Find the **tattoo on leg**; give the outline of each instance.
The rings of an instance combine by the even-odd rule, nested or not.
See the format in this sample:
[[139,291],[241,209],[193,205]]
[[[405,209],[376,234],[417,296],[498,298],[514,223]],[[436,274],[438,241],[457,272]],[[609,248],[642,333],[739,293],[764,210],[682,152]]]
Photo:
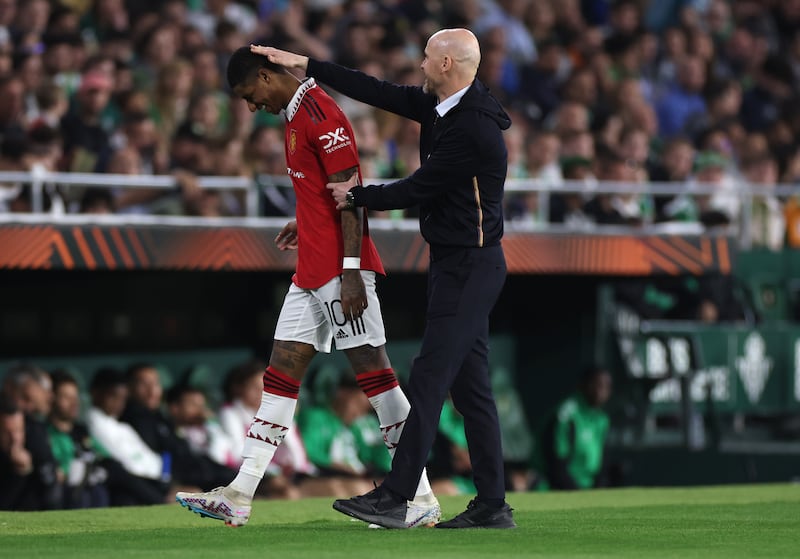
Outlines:
[[362,346],[345,350],[345,353],[354,371],[357,374],[390,368],[391,364],[387,354],[385,350],[385,346],[375,347],[368,345]]
[[315,355],[316,351],[313,346],[305,343],[274,340],[274,342],[269,364],[281,372],[298,381],[302,381],[311,360]]

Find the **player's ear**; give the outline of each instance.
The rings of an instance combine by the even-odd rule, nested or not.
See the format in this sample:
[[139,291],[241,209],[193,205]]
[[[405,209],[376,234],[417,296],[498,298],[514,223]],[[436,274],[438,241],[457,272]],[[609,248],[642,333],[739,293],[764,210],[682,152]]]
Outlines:
[[271,75],[268,69],[264,68],[259,68],[258,73],[258,78],[268,83],[269,83],[270,79],[271,79]]

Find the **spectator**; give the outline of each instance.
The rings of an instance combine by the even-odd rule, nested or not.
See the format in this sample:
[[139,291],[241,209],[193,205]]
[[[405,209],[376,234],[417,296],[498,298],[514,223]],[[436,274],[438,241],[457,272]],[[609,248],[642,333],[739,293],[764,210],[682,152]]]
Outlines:
[[22,411],[7,394],[0,393],[0,510],[44,510],[58,506],[60,486],[57,481],[55,464],[45,439],[38,441],[32,441],[27,434],[25,417]]
[[187,17],[189,23],[201,30],[206,40],[210,42],[213,38],[215,30],[220,22],[225,21],[232,23],[249,38],[257,28],[257,18],[250,8],[238,2],[231,2],[227,0],[204,0],[194,5],[194,9],[190,11]]
[[180,123],[184,121],[188,108],[192,85],[193,71],[190,65],[184,59],[176,59],[161,67],[158,71],[151,103],[150,112],[153,116],[157,128],[162,138],[172,138],[175,131]]
[[[584,206],[584,211],[596,224],[605,225],[641,224],[643,217],[639,194],[598,194]],[[615,149],[604,146],[598,150],[596,164],[596,176],[599,181],[628,182],[632,181],[632,170],[623,157]]]
[[699,221],[707,227],[725,226],[735,222],[739,215],[740,202],[735,193],[736,185],[733,178],[727,173],[728,161],[718,153],[711,151],[700,153],[695,159],[692,183],[712,188],[712,192],[695,196]]
[[94,2],[89,12],[83,17],[82,28],[92,31],[95,36],[96,40],[102,40],[114,33],[123,32],[129,29],[130,19],[124,0],[100,0]]
[[286,162],[283,146],[283,132],[277,128],[262,126],[258,126],[253,130],[245,147],[245,163],[256,177],[262,194],[262,215],[271,216],[287,216],[294,215],[296,202],[294,191],[289,182],[283,183],[276,183],[269,179],[260,179],[258,175],[269,176],[281,176],[285,174]]
[[791,66],[783,56],[775,54],[767,57],[761,65],[755,75],[755,86],[746,92],[742,101],[740,116],[747,131],[763,131],[778,118],[781,103],[790,99],[792,95],[793,75]]
[[192,54],[191,58],[193,78],[193,90],[195,95],[216,92],[222,87],[222,79],[216,53],[212,47],[205,47]]
[[115,139],[117,144],[136,150],[138,154],[139,166],[139,174],[162,174],[167,171],[168,161],[165,145],[158,133],[157,127],[152,117],[145,112],[133,111],[124,116],[120,133]]
[[[587,194],[583,192],[564,192],[551,195],[549,210],[549,220],[553,223],[562,223],[570,229],[587,231],[592,229],[595,224],[594,219],[589,215],[585,213],[584,209],[587,199]],[[591,188],[597,183],[592,171],[592,160],[581,156],[563,157],[560,162],[564,180],[579,183],[583,183]]]
[[767,152],[762,151],[753,153],[741,162],[740,167],[743,177],[754,191],[752,202],[752,213],[750,217],[750,238],[754,246],[762,246],[776,251],[783,248],[786,231],[786,223],[781,205],[774,193],[774,188],[778,180],[779,171],[777,161]]
[[81,59],[80,55],[83,51],[83,38],[76,32],[60,34],[49,34],[44,37],[45,51],[43,59],[46,74],[51,77],[52,81],[64,91],[66,95],[71,97],[80,85],[81,78],[79,70]]
[[563,77],[563,49],[560,43],[552,39],[543,41],[538,45],[539,55],[535,62],[522,71],[520,88],[522,98],[533,104],[528,110],[529,114],[535,115],[536,119],[541,121],[549,116],[562,103],[560,93]]
[[730,79],[710,83],[706,89],[705,98],[708,111],[690,122],[686,132],[693,137],[698,137],[705,131],[722,125],[731,119],[737,118],[741,110],[742,100],[742,89],[740,84],[734,80]]
[[656,104],[657,109],[659,128],[659,133],[664,137],[669,138],[682,132],[690,117],[702,114],[706,109],[705,102],[701,94],[706,81],[705,69],[700,59],[696,56],[688,55],[679,61],[676,83],[669,88]]
[[[45,124],[35,126],[31,126],[28,130],[27,139],[27,151],[22,161],[27,169],[32,169],[36,166],[52,172],[58,171],[58,167],[63,156],[63,144],[61,134],[58,128],[51,127]],[[49,185],[45,188],[50,188],[51,199],[54,194],[54,187]]]
[[[552,188],[560,186],[563,181],[558,163],[560,140],[555,133],[548,131],[538,131],[530,134],[526,143],[524,177],[534,179],[543,187]],[[529,227],[540,222],[538,200],[541,192],[537,191],[528,192],[509,198],[507,216],[511,221]]]
[[[218,414],[220,423],[234,445],[232,451],[233,455],[237,458],[237,466],[241,461],[241,454],[245,437],[254,416],[260,405],[263,388],[263,375],[267,365],[259,361],[249,361],[235,366],[226,375],[222,385],[224,403]],[[284,446],[288,441],[288,437],[284,441]]]
[[186,123],[190,125],[194,131],[205,139],[219,139],[225,134],[226,130],[225,124],[223,120],[221,101],[218,95],[212,90],[199,93],[191,100],[188,111]]
[[543,131],[538,131],[530,134],[526,142],[525,165],[525,175],[529,178],[537,179],[551,186],[556,186],[563,181],[558,163],[561,141],[555,132]]
[[159,371],[153,365],[146,363],[138,363],[130,366],[125,374],[126,386],[129,395],[120,420],[133,428],[140,439],[147,447],[150,455],[155,454],[161,458],[163,466],[163,478],[181,484],[199,487],[213,486],[218,481],[216,468],[206,460],[199,460],[186,440],[179,436],[176,426],[171,417],[162,412],[163,389]]
[[503,131],[503,136],[508,154],[508,178],[526,178],[528,175],[525,165],[526,161],[525,153],[527,147],[525,142],[527,133],[525,126],[515,126]]
[[548,422],[541,437],[537,460],[545,475],[542,487],[563,490],[586,489],[608,485],[604,470],[606,437],[609,427],[609,418],[602,408],[611,396],[612,379],[608,371],[600,367],[590,367],[582,375],[577,392],[559,404],[555,413]]
[[[686,137],[675,137],[664,146],[659,162],[651,162],[650,173],[651,180],[658,182],[672,182],[687,183],[690,179],[693,167],[694,151],[692,144]],[[687,198],[675,195],[656,195],[654,199],[655,222],[696,220],[694,210],[690,209]]]
[[111,155],[109,132],[101,120],[101,116],[109,103],[113,84],[110,78],[102,73],[97,72],[83,75],[76,99],[76,105],[62,118],[61,127],[67,159],[66,168],[74,172],[104,172]]
[[29,124],[32,126],[42,124],[52,128],[58,128],[63,117],[70,106],[62,88],[50,81],[44,81],[37,89],[35,93],[35,100],[37,108],[36,118]]
[[53,398],[52,382],[48,373],[37,366],[23,363],[10,368],[3,379],[2,392],[12,399],[16,406],[20,408],[26,416],[39,422],[45,419],[50,412]]
[[628,166],[632,168],[632,180],[639,183],[647,182],[648,178],[648,174],[647,170],[650,156],[650,138],[646,130],[639,128],[632,127],[621,130],[619,147],[620,155],[625,159]]
[[178,53],[179,30],[175,25],[165,22],[154,24],[139,40],[138,50],[140,56],[136,58],[138,65],[135,69],[137,84],[141,87],[147,89],[152,87],[155,77],[162,67],[175,60]]
[[529,3],[525,1],[505,0],[498,0],[494,2],[484,3],[485,8],[482,14],[474,23],[472,30],[480,37],[487,29],[498,28],[505,30],[505,48],[513,62],[520,65],[532,63],[537,59],[537,47],[538,49],[538,57],[541,58],[541,44],[535,44],[530,31],[524,24],[522,20]]
[[59,508],[62,501],[62,487],[56,462],[50,447],[45,424],[42,419],[50,410],[52,395],[49,375],[39,367],[23,364],[11,368],[5,375],[0,393],[0,475],[0,510],[43,510]]
[[101,456],[96,442],[92,440],[85,425],[78,422],[80,415],[80,390],[76,378],[66,371],[57,371],[52,374],[54,398],[52,410],[48,420],[49,441],[60,470],[60,477],[64,480],[63,509],[103,507],[110,504],[109,492],[106,484],[108,473],[101,463]]
[[92,379],[90,386],[91,406],[87,413],[87,426],[90,434],[102,448],[106,450],[116,467],[109,467],[109,482],[111,505],[133,505],[156,504],[165,502],[169,486],[170,472],[169,463],[164,461],[165,457],[154,452],[131,425],[120,419],[127,403],[128,391],[124,376],[113,368],[104,368],[97,371]]
[[26,124],[34,121],[38,116],[38,109],[35,96],[35,92],[39,89],[44,79],[43,65],[41,55],[28,52],[23,52],[14,57],[13,71],[21,80],[25,91],[24,106],[25,118]]
[[24,102],[25,91],[21,79],[12,74],[0,77],[0,98],[4,99],[0,107],[0,134],[5,137],[10,134],[22,134],[25,126],[24,119],[24,113],[25,109]]
[[217,421],[213,419],[207,405],[205,394],[199,389],[180,382],[167,391],[166,402],[169,416],[175,428],[176,435],[186,443],[192,456],[192,467],[204,470],[204,477],[198,485],[209,488],[224,485],[235,475],[239,460],[234,454],[231,439]]
[[587,132],[590,128],[590,115],[587,107],[581,103],[573,102],[565,102],[558,106],[546,124],[550,124],[551,130],[560,138],[572,133]]

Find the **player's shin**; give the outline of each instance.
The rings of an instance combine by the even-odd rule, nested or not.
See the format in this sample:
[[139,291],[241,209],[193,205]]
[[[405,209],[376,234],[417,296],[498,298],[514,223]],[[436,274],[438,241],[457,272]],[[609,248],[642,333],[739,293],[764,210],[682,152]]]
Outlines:
[[277,448],[283,440],[292,424],[300,386],[299,382],[269,366],[264,376],[264,390],[260,407],[250,426],[245,440],[243,452],[243,461],[238,474],[229,486],[247,495],[252,498],[272,459]]

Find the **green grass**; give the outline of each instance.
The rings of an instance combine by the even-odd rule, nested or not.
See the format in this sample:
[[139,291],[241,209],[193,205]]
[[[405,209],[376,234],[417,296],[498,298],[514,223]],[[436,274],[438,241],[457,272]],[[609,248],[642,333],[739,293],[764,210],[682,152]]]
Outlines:
[[[191,558],[205,557],[305,559],[330,558],[399,559],[429,557],[462,559],[492,557],[668,558],[800,557],[800,484],[667,489],[629,489],[566,493],[511,494],[509,498],[519,529],[502,531],[477,530],[457,531],[422,529],[405,531],[373,530],[332,510],[330,499],[313,499],[296,502],[256,501],[249,525],[235,530],[191,513],[176,504],[152,507],[27,513],[0,512],[0,558],[96,557]],[[441,499],[446,518],[463,509],[468,498]]]

